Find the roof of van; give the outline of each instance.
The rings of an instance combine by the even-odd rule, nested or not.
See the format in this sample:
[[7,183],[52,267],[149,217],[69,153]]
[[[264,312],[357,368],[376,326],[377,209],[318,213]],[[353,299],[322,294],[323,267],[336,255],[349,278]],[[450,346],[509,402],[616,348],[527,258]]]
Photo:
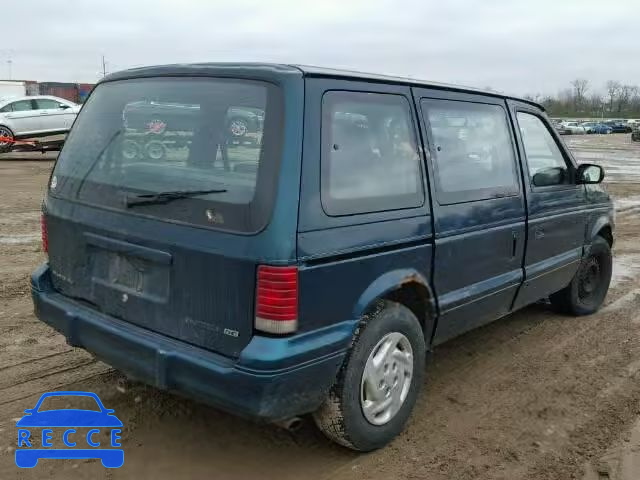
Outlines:
[[130,78],[163,75],[184,75],[190,72],[197,73],[201,75],[208,71],[214,74],[216,70],[255,70],[270,71],[274,73],[286,71],[291,72],[299,72],[308,77],[321,77],[338,78],[376,82],[400,84],[487,95],[502,98],[515,100],[530,104],[544,110],[543,106],[533,101],[519,97],[503,94],[499,92],[452,84],[421,80],[410,77],[403,77],[313,66],[294,64],[260,63],[235,63],[217,62],[215,63],[204,63],[176,64],[142,67],[121,71],[108,75],[100,82]]

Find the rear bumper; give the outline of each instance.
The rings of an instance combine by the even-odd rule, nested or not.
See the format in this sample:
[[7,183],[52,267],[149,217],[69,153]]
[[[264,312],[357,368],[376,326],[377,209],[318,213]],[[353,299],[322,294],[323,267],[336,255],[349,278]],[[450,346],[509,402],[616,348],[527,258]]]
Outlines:
[[275,421],[314,411],[320,405],[334,381],[350,343],[356,322],[348,321],[309,333],[283,338],[254,336],[238,359],[231,359],[131,324],[101,313],[91,307],[57,293],[51,285],[49,268],[45,263],[32,274],[32,293],[35,313],[39,319],[65,335],[69,344],[85,349],[100,359],[135,378],[162,389],[178,392],[238,415],[268,421]]

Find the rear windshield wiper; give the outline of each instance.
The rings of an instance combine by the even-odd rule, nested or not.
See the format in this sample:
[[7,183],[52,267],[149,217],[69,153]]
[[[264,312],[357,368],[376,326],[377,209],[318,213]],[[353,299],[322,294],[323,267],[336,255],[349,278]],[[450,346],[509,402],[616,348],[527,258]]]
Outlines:
[[141,194],[130,197],[129,196],[125,197],[125,205],[128,209],[129,207],[140,205],[165,204],[175,200],[193,197],[202,195],[227,192],[227,189],[211,189],[209,190],[175,191],[162,192],[151,194]]

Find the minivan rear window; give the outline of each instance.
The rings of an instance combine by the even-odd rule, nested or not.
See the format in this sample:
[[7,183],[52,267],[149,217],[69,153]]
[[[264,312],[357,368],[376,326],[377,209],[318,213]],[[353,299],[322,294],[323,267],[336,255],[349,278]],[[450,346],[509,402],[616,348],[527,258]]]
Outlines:
[[112,81],[98,85],[85,104],[65,144],[53,173],[50,191],[52,195],[85,203],[178,222],[248,233],[259,231],[268,221],[274,199],[282,141],[283,103],[281,90],[273,84],[250,80],[232,79],[157,77]]

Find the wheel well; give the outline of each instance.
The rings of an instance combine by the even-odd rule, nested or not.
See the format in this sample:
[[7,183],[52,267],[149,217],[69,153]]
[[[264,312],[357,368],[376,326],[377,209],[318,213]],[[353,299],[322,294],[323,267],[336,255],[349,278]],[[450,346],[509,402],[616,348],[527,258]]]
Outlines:
[[597,235],[605,239],[608,243],[610,247],[612,247],[614,242],[613,237],[612,231],[610,226],[605,226],[607,227],[604,227],[599,231]]
[[419,282],[411,282],[405,283],[398,288],[386,294],[383,298],[403,305],[409,309],[416,316],[420,323],[425,334],[425,338],[429,341],[431,337],[433,326],[432,320],[434,316],[432,296],[428,288]]

